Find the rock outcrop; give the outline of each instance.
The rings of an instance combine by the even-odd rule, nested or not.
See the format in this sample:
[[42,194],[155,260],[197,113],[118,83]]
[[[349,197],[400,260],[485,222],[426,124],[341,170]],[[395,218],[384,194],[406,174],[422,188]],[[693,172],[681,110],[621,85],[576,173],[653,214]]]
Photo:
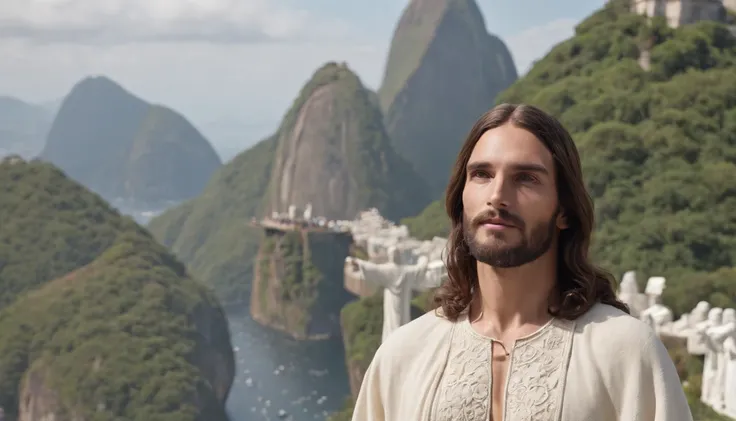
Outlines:
[[169,108],[150,104],[135,96],[116,83],[104,77],[91,77],[78,82],[64,100],[50,129],[46,144],[39,158],[56,164],[71,177],[110,201],[124,203],[128,206],[159,206],[188,199],[200,194],[212,174],[221,164],[220,159],[208,141],[182,116]]
[[0,162],[0,194],[4,200],[0,212],[0,349],[0,405],[11,420],[34,421],[48,420],[67,421],[90,420],[100,418],[139,421],[170,419],[193,421],[228,421],[224,407],[234,376],[235,364],[226,316],[209,289],[189,276],[184,267],[136,223],[113,210],[101,198],[70,179],[52,165],[37,161],[28,163],[16,157]]
[[285,213],[291,204],[303,209],[310,202],[313,207],[313,214],[332,219],[352,219],[362,210],[370,206],[378,208],[387,216],[394,217],[411,214],[417,203],[429,202],[424,184],[410,168],[410,164],[395,153],[383,127],[381,113],[370,94],[357,77],[345,64],[329,63],[317,71],[302,93],[303,103],[287,117],[288,129],[279,132],[271,182],[272,188],[269,200],[269,210]]
[[348,254],[351,241],[349,234],[324,232],[284,232],[267,229],[255,262],[250,308],[252,317],[261,324],[283,331],[297,339],[326,339],[340,334],[340,322],[337,316],[342,308],[353,297],[342,287],[343,263]]
[[450,168],[463,141],[475,120],[493,105],[497,95],[517,79],[517,71],[509,50],[499,38],[487,32],[483,16],[474,0],[412,0],[403,12],[394,34],[382,84],[378,92],[387,130],[398,153],[410,161],[423,179],[427,180],[435,198],[441,195],[446,185]]

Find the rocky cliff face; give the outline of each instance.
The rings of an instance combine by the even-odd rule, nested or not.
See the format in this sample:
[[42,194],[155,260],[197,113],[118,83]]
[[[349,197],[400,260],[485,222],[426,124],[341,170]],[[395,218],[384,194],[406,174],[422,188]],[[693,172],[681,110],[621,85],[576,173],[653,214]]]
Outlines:
[[58,394],[48,387],[46,367],[37,364],[37,366],[28,371],[24,377],[21,388],[19,412],[18,421],[33,421],[44,420],[61,421],[72,420],[77,421],[73,417],[68,417],[59,402]]
[[411,170],[407,162],[395,153],[383,127],[381,114],[371,94],[362,84],[356,75],[343,64],[330,63],[317,71],[308,85],[311,89],[300,107],[294,109],[288,129],[280,131],[271,182],[270,210],[284,212],[293,204],[302,209],[311,202],[314,214],[332,219],[352,219],[359,211],[371,206],[383,208],[390,217],[411,214],[416,210],[416,204],[428,201],[424,184]]
[[250,307],[253,318],[262,324],[285,332],[297,339],[324,339],[340,333],[340,323],[337,317],[341,309],[352,297],[344,288],[342,275],[345,257],[347,257],[351,241],[349,235],[330,233],[308,232],[282,232],[267,230],[261,245],[256,261],[254,272]]
[[445,188],[450,168],[466,135],[477,118],[494,105],[496,95],[517,80],[517,71],[508,49],[499,38],[488,33],[481,13],[474,0],[412,0],[401,17],[394,34],[389,54],[383,82],[378,92],[387,130],[398,153],[410,161],[421,177],[427,180],[435,197],[440,196]]
[[50,129],[45,147],[39,158],[52,162],[76,180],[111,201],[117,200],[135,204],[156,205],[188,199],[199,194],[221,162],[211,145],[184,117],[165,107],[150,104],[136,97],[105,77],[86,78],[75,86],[64,100]]

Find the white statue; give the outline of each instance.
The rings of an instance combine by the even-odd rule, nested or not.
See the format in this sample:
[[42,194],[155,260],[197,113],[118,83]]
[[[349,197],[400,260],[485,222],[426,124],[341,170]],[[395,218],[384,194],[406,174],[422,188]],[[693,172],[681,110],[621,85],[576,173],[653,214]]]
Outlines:
[[715,384],[717,380],[718,362],[718,354],[719,350],[712,340],[708,333],[708,329],[721,325],[722,321],[722,314],[723,310],[720,308],[713,308],[709,311],[707,320],[699,324],[696,328],[706,348],[702,377],[701,394],[701,401],[709,405],[713,397]]
[[385,263],[376,263],[352,257],[347,257],[345,270],[352,272],[351,276],[358,276],[361,280],[384,287],[384,305],[382,341],[386,339],[394,330],[410,321],[410,303],[412,290],[424,290],[434,287],[439,286],[446,272],[444,262],[440,261],[430,262],[428,256],[420,256],[415,264],[401,264],[399,250],[393,245],[389,250],[389,261]]
[[723,346],[723,350],[725,358],[724,390],[725,404],[724,413],[732,418],[736,418],[736,331],[730,334],[724,341]]
[[312,204],[310,203],[308,203],[303,213],[303,219],[306,221],[311,221],[312,217]]
[[708,320],[708,315],[711,309],[709,303],[705,301],[700,301],[688,315],[688,320],[689,330],[682,333],[687,335],[687,345],[688,353],[695,355],[705,355],[707,351],[706,346],[702,338],[697,329],[700,325]]
[[673,322],[673,315],[672,311],[661,303],[661,298],[666,282],[665,277],[650,277],[647,283],[645,293],[648,298],[648,307],[640,315],[641,320],[652,324],[655,331],[659,333],[663,331],[669,324]]
[[[736,310],[732,309],[725,309],[722,314],[722,323],[718,326],[711,327],[706,331],[715,349],[716,357],[716,368],[710,391],[710,396],[706,397],[709,404],[716,410],[721,411],[725,410],[726,395],[725,390],[726,384],[727,356],[724,347],[725,340],[736,331]],[[732,396],[736,399],[736,394]]]
[[628,271],[623,276],[620,284],[620,288],[618,296],[621,301],[628,305],[632,316],[639,318],[641,314],[647,307],[647,299],[645,295],[639,293],[638,285],[635,271]]
[[288,218],[290,221],[294,221],[296,218],[296,211],[297,213],[296,206],[294,205],[289,205],[288,210]]

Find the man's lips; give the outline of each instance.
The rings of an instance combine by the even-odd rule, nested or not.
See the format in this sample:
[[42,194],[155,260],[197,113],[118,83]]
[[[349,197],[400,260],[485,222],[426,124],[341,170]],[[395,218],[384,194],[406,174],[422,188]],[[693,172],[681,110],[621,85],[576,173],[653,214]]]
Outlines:
[[488,219],[481,222],[481,226],[492,229],[500,229],[513,228],[517,228],[517,226],[510,222],[497,218],[491,218],[493,219]]

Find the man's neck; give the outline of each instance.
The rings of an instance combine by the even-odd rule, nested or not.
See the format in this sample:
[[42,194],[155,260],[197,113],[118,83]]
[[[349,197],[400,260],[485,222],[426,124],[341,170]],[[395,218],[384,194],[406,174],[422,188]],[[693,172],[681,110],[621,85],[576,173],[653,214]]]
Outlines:
[[479,289],[471,306],[470,316],[472,320],[482,323],[486,334],[496,337],[504,337],[513,332],[529,333],[527,327],[533,330],[552,319],[549,313],[550,299],[556,284],[556,255],[550,251],[535,261],[519,267],[509,268],[497,268],[478,262],[477,266]]

